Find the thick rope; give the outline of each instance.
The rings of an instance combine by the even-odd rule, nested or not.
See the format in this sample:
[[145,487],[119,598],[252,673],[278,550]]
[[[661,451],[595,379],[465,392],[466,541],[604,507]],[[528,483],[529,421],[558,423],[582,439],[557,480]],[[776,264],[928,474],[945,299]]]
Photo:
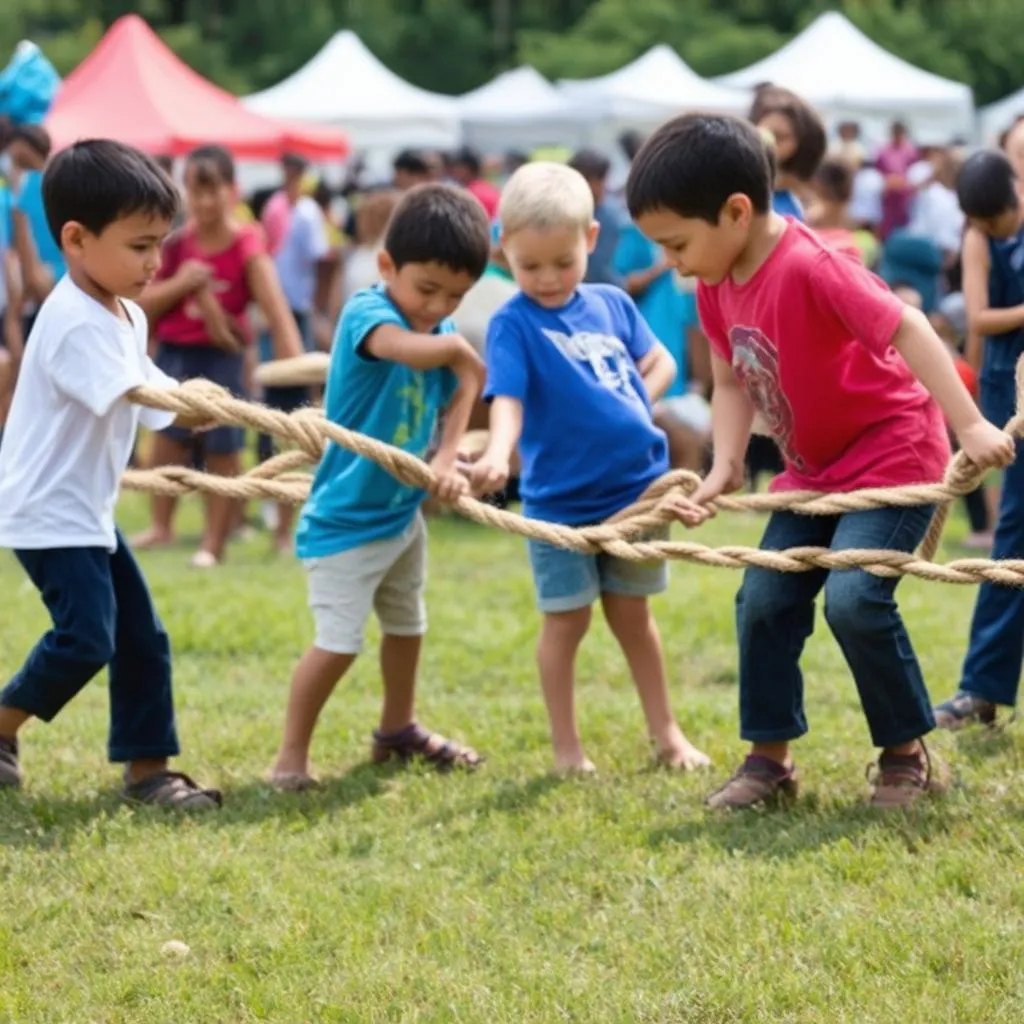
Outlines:
[[[808,515],[833,515],[886,507],[938,506],[927,535],[917,555],[888,550],[807,548],[773,551],[737,546],[714,548],[691,542],[647,540],[652,529],[675,521],[665,504],[670,497],[692,495],[701,479],[685,469],[672,471],[655,482],[638,501],[602,525],[579,528],[533,520],[463,495],[452,507],[474,522],[586,554],[606,553],[631,561],[671,559],[724,568],[760,567],[783,572],[860,568],[880,577],[912,576],[936,582],[967,584],[987,582],[1024,587],[1024,560],[964,559],[945,564],[933,563],[951,502],[978,487],[983,475],[961,452],[950,462],[943,483],[867,489],[843,493],[791,492],[721,496],[712,503],[717,510],[764,512],[786,510]],[[126,472],[122,483],[126,489],[178,496],[199,491],[237,499],[267,499],[299,505],[307,499],[312,478],[298,469],[319,462],[328,441],[374,462],[403,484],[428,490],[434,478],[428,465],[408,452],[326,420],[320,409],[304,408],[288,414],[236,398],[207,380],[192,380],[173,390],[137,388],[128,397],[143,405],[228,425],[247,427],[291,441],[299,450],[286,452],[235,478],[215,476],[181,467]],[[1024,417],[1018,412],[1005,427],[1014,437],[1024,436]],[[1018,367],[1018,399],[1021,394],[1021,371]]]

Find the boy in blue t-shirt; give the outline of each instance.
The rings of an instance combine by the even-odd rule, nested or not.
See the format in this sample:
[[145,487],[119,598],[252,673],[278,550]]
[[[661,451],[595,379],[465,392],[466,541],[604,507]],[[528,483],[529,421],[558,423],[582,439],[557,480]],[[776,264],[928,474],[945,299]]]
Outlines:
[[[478,753],[422,728],[413,718],[416,671],[426,620],[424,601],[426,535],[420,508],[425,492],[401,484],[374,463],[329,442],[298,524],[295,546],[308,571],[310,604],[315,619],[315,641],[295,669],[282,742],[272,774],[272,782],[282,789],[304,789],[314,784],[309,768],[309,744],[322,706],[362,649],[365,622],[374,610],[382,627],[383,709],[373,744],[373,761],[421,757],[440,768],[478,766]],[[468,480],[457,470],[457,447],[483,383],[483,363],[449,318],[486,266],[490,250],[489,227],[484,210],[470,193],[433,183],[409,190],[392,214],[379,262],[382,284],[357,292],[345,306],[333,346],[325,396],[326,418],[422,457],[433,440],[440,412],[447,410],[432,468],[438,479],[435,496],[449,502],[468,490]]]
[[[492,401],[489,446],[472,470],[473,485],[481,492],[500,489],[508,477],[511,454],[518,442],[522,463],[521,488],[526,516],[574,526],[599,523],[628,506],[668,468],[666,438],[652,421],[651,404],[667,389],[675,374],[675,362],[650,331],[631,299],[615,286],[581,284],[598,232],[590,188],[579,172],[560,164],[537,162],[522,166],[507,183],[501,202],[502,246],[521,291],[494,316],[487,334],[487,398]],[[600,597],[607,621],[627,657],[660,761],[675,767],[692,768],[707,765],[707,758],[690,744],[677,725],[670,707],[659,635],[648,606],[648,597],[666,589],[667,573],[664,563],[634,563],[607,556],[587,556],[530,540],[529,551],[539,606],[544,618],[537,659],[551,727],[557,769],[570,772],[595,770],[581,746],[574,711],[574,668],[577,649],[589,627],[592,604]]]

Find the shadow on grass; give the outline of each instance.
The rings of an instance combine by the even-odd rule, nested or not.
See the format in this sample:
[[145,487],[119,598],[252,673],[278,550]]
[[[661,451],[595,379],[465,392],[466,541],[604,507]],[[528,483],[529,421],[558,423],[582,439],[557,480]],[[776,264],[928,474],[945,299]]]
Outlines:
[[453,808],[447,808],[426,820],[428,825],[443,826],[464,817],[485,818],[494,814],[516,815],[532,808],[548,793],[571,781],[579,784],[580,780],[573,780],[551,773],[523,781],[505,780],[498,784],[497,790],[481,801]]
[[807,797],[791,810],[768,811],[706,812],[696,819],[649,832],[647,842],[654,849],[693,843],[711,844],[730,854],[739,853],[772,859],[797,857],[843,843],[858,843],[865,833],[900,838],[910,853],[949,833],[952,816],[957,814],[951,801],[939,801],[905,812],[882,811],[862,804],[823,808],[811,797]]
[[1017,762],[1015,737],[1012,731],[1005,727],[997,727],[989,729],[971,729],[963,731],[956,736],[956,755],[958,759],[973,765],[983,764],[996,757],[1010,755],[1014,762]]
[[190,826],[217,829],[247,823],[258,823],[271,819],[285,823],[319,818],[386,793],[388,780],[404,770],[399,766],[378,766],[363,762],[336,778],[325,780],[319,788],[302,793],[276,791],[268,782],[256,781],[226,789],[224,806],[219,812],[177,812],[164,808],[128,807],[116,788],[80,797],[49,797],[31,792],[0,792],[0,847],[33,847],[42,849],[63,846],[120,815],[131,814],[140,826],[173,821],[176,814],[188,815]]

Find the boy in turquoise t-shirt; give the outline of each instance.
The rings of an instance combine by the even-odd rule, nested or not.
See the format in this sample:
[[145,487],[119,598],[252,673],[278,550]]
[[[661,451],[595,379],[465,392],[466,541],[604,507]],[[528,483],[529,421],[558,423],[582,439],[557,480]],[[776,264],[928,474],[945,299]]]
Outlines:
[[[280,789],[303,789],[315,784],[309,769],[309,744],[322,706],[362,649],[364,625],[374,610],[382,627],[383,709],[373,744],[374,761],[419,756],[441,768],[478,766],[480,759],[476,752],[422,728],[414,719],[415,676],[426,619],[424,603],[426,536],[420,508],[425,492],[401,484],[374,463],[329,442],[299,521],[295,545],[309,575],[309,601],[315,618],[316,640],[295,669],[282,743],[271,778]],[[441,411],[447,410],[432,468],[437,478],[436,496],[449,502],[468,490],[468,482],[457,470],[457,447],[483,384],[484,367],[471,345],[457,333],[449,317],[486,267],[490,250],[489,227],[484,210],[470,193],[433,183],[409,190],[392,215],[380,260],[382,283],[354,294],[343,311],[332,352],[325,397],[327,419],[423,457],[434,437]]]

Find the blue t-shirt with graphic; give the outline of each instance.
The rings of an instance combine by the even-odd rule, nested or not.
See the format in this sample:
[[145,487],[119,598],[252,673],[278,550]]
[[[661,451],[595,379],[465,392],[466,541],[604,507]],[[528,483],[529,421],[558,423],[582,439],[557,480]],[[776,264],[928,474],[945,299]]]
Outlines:
[[23,214],[28,224],[39,259],[51,270],[55,282],[66,273],[66,266],[61,249],[51,232],[46,216],[42,191],[43,173],[38,171],[28,171],[23,173],[14,202],[14,209]]
[[649,399],[637,365],[657,342],[632,300],[615,286],[583,284],[565,306],[555,309],[544,308],[522,293],[513,298],[493,317],[488,331],[486,351],[487,373],[486,398],[511,397],[523,403],[523,428],[519,446],[522,464],[521,488],[526,516],[576,526],[603,521],[635,500],[668,466],[666,435],[653,424]]
[[[674,271],[668,268],[652,282],[635,300],[638,308],[658,340],[666,347],[677,363],[678,372],[665,397],[687,394],[688,376],[687,331],[698,324],[695,292],[684,292],[678,285]],[[659,247],[645,236],[634,223],[623,227],[615,256],[616,269],[624,277],[651,269],[659,258]]]
[[781,216],[790,216],[802,222],[804,221],[804,213],[802,205],[796,195],[789,189],[774,190],[772,201],[773,212]]
[[[389,297],[383,284],[357,292],[344,307],[333,345],[325,395],[325,412],[327,420],[370,436],[423,458],[436,430],[438,416],[451,399],[456,387],[456,377],[447,367],[421,372],[398,363],[375,359],[364,346],[373,330],[389,323],[410,331],[408,322]],[[329,441],[302,512],[296,535],[296,548],[299,558],[324,557],[400,535],[411,523],[424,497],[423,490],[403,485],[376,464]],[[448,319],[439,324],[434,334],[454,333],[454,324]]]

